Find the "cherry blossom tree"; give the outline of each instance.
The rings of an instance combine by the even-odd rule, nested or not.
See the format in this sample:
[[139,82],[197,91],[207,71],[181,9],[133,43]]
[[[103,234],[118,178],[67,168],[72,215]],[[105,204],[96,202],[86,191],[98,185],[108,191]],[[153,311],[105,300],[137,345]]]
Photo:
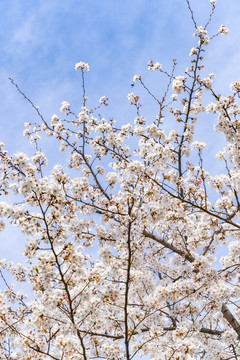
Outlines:
[[[161,97],[155,96],[139,74],[134,76],[133,90],[143,87],[159,109],[154,118],[142,116],[139,96],[132,92],[128,96],[129,102],[137,110],[135,119],[121,126],[112,119],[108,120],[98,115],[100,109],[108,104],[108,98],[102,97],[95,109],[89,109],[85,88],[85,79],[90,65],[81,61],[74,66],[82,78],[83,97],[80,111],[77,116],[68,102],[62,101],[61,115],[53,115],[50,121],[46,120],[34,104],[11,78],[12,83],[38,113],[39,123],[25,123],[24,136],[38,148],[32,158],[21,152],[11,156],[5,149],[4,144],[0,144],[1,196],[0,210],[2,231],[6,219],[19,228],[26,239],[25,253],[26,263],[13,264],[4,259],[0,261],[2,284],[0,295],[0,313],[1,359],[35,360],[46,359],[64,360],[68,359],[83,360],[97,359],[126,360],[143,358],[152,360],[215,359],[240,359],[240,290],[239,283],[240,225],[239,221],[240,201],[240,108],[238,104],[240,81],[232,82],[230,96],[224,97],[214,90],[212,74],[204,77],[204,53],[216,36],[229,33],[223,24],[215,35],[208,34],[208,27],[215,9],[215,0],[210,1],[211,12],[207,23],[198,27],[190,3],[186,0],[195,29],[196,46],[190,52],[190,65],[182,75],[178,75],[176,60],[169,72],[158,62],[149,61],[147,69],[167,79],[167,86]],[[219,175],[213,176],[205,168],[206,144],[196,139],[195,124],[200,117],[215,116],[215,132],[225,135],[226,147],[216,155],[223,166]],[[45,153],[39,150],[38,143],[45,135],[54,137],[68,160],[49,169]],[[164,127],[165,121],[172,121],[173,130],[167,133]],[[17,291],[26,282],[32,291]]]

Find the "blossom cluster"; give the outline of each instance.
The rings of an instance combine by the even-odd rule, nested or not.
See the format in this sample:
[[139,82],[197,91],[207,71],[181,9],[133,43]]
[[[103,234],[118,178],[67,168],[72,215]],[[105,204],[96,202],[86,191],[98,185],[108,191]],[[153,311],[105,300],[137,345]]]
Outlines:
[[230,30],[226,27],[227,26],[221,25],[219,31],[219,33],[226,35],[228,35],[229,31]]
[[89,71],[90,69],[89,65],[87,65],[89,64],[81,61],[75,64],[75,69],[76,71],[81,70]]
[[129,93],[127,97],[131,105],[137,105],[139,98],[139,96],[138,96],[133,93]]
[[155,71],[159,70],[163,67],[162,66],[159,62],[156,62],[155,65],[151,59],[148,63],[148,70],[152,72]]
[[172,86],[173,90],[178,94],[182,94],[181,93],[183,89],[184,81],[184,77],[182,76],[177,76],[174,80]]

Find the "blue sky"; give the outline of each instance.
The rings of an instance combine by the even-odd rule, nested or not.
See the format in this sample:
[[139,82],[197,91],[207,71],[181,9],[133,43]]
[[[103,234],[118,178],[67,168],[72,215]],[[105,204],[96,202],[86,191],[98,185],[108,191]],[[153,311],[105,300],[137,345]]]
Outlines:
[[[97,103],[99,98],[104,94],[110,98],[108,114],[122,124],[132,121],[134,114],[133,109],[128,105],[127,94],[132,91],[131,85],[133,75],[141,74],[155,91],[161,88],[161,78],[149,73],[146,68],[148,60],[160,61],[164,69],[170,69],[174,57],[178,62],[177,75],[182,75],[189,62],[188,52],[195,43],[192,34],[194,30],[188,9],[184,0],[52,0],[9,0],[0,2],[0,92],[1,102],[0,125],[0,138],[11,152],[22,151],[29,151],[29,144],[21,137],[24,122],[36,121],[36,116],[32,109],[9,82],[8,77],[13,77],[20,87],[39,107],[46,119],[50,119],[53,113],[58,113],[62,101],[67,100],[72,104],[76,113],[80,111],[81,103],[81,89],[80,74],[74,71],[75,63],[81,61],[89,62],[91,70],[87,75],[86,88],[91,104]],[[217,31],[222,23],[230,28],[230,36],[217,38],[210,47],[207,56],[208,73],[215,72],[217,76],[215,83],[217,89],[228,96],[230,83],[235,79],[240,79],[240,45],[239,41],[240,27],[239,17],[240,11],[240,0],[217,0],[216,14],[210,28],[213,34]],[[192,0],[191,3],[199,26],[207,19],[211,7],[208,0]],[[151,103],[143,109],[151,114]],[[18,239],[13,236],[11,241],[13,246]],[[2,247],[3,253],[9,247],[9,243]],[[206,130],[203,126],[199,131],[203,135]],[[213,144],[209,146],[213,153]],[[5,239],[5,235],[1,235],[0,239]],[[13,250],[12,257],[16,257]],[[137,87],[133,90],[138,93]]]

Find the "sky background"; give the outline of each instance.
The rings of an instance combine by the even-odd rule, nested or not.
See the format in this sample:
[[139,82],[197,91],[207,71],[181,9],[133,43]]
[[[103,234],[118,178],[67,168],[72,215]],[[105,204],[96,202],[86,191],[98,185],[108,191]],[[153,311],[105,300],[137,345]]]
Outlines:
[[[127,101],[127,94],[131,92],[132,75],[141,74],[155,94],[161,90],[161,77],[146,70],[148,60],[159,61],[167,71],[171,69],[173,58],[178,60],[176,75],[183,75],[185,68],[189,66],[189,50],[197,44],[191,34],[195,31],[185,0],[63,0],[10,0],[0,2],[0,94],[1,102],[0,125],[0,141],[4,142],[10,153],[30,151],[30,145],[22,136],[24,122],[36,121],[36,115],[31,107],[9,82],[8,77],[12,77],[19,86],[40,109],[47,121],[55,113],[59,114],[59,109],[63,100],[69,101],[75,113],[80,112],[81,102],[81,73],[74,70],[75,63],[81,61],[88,62],[91,70],[87,73],[86,86],[90,107],[98,103],[98,99],[104,95],[110,98],[107,113],[121,124],[131,122],[136,114]],[[209,28],[211,34],[216,33],[222,23],[230,28],[229,36],[219,36],[209,45],[206,57],[207,73],[215,72],[216,76],[214,88],[218,93],[229,95],[229,84],[234,80],[240,79],[240,5],[239,0],[217,0],[215,16]],[[21,248],[19,236],[7,227],[7,232],[0,234],[1,250],[0,257],[7,256],[16,261]],[[191,0],[198,26],[206,23],[211,7],[208,0]],[[205,140],[204,136],[213,128],[213,122],[206,121],[199,128],[200,140]],[[144,115],[152,116],[152,103],[146,99],[143,109]],[[210,142],[209,146],[210,154],[214,154],[216,142],[209,137]],[[60,162],[61,153],[59,155],[52,162]],[[211,161],[214,168],[216,161],[213,156]],[[136,85],[134,92],[139,93]],[[48,147],[52,146],[50,141]]]

